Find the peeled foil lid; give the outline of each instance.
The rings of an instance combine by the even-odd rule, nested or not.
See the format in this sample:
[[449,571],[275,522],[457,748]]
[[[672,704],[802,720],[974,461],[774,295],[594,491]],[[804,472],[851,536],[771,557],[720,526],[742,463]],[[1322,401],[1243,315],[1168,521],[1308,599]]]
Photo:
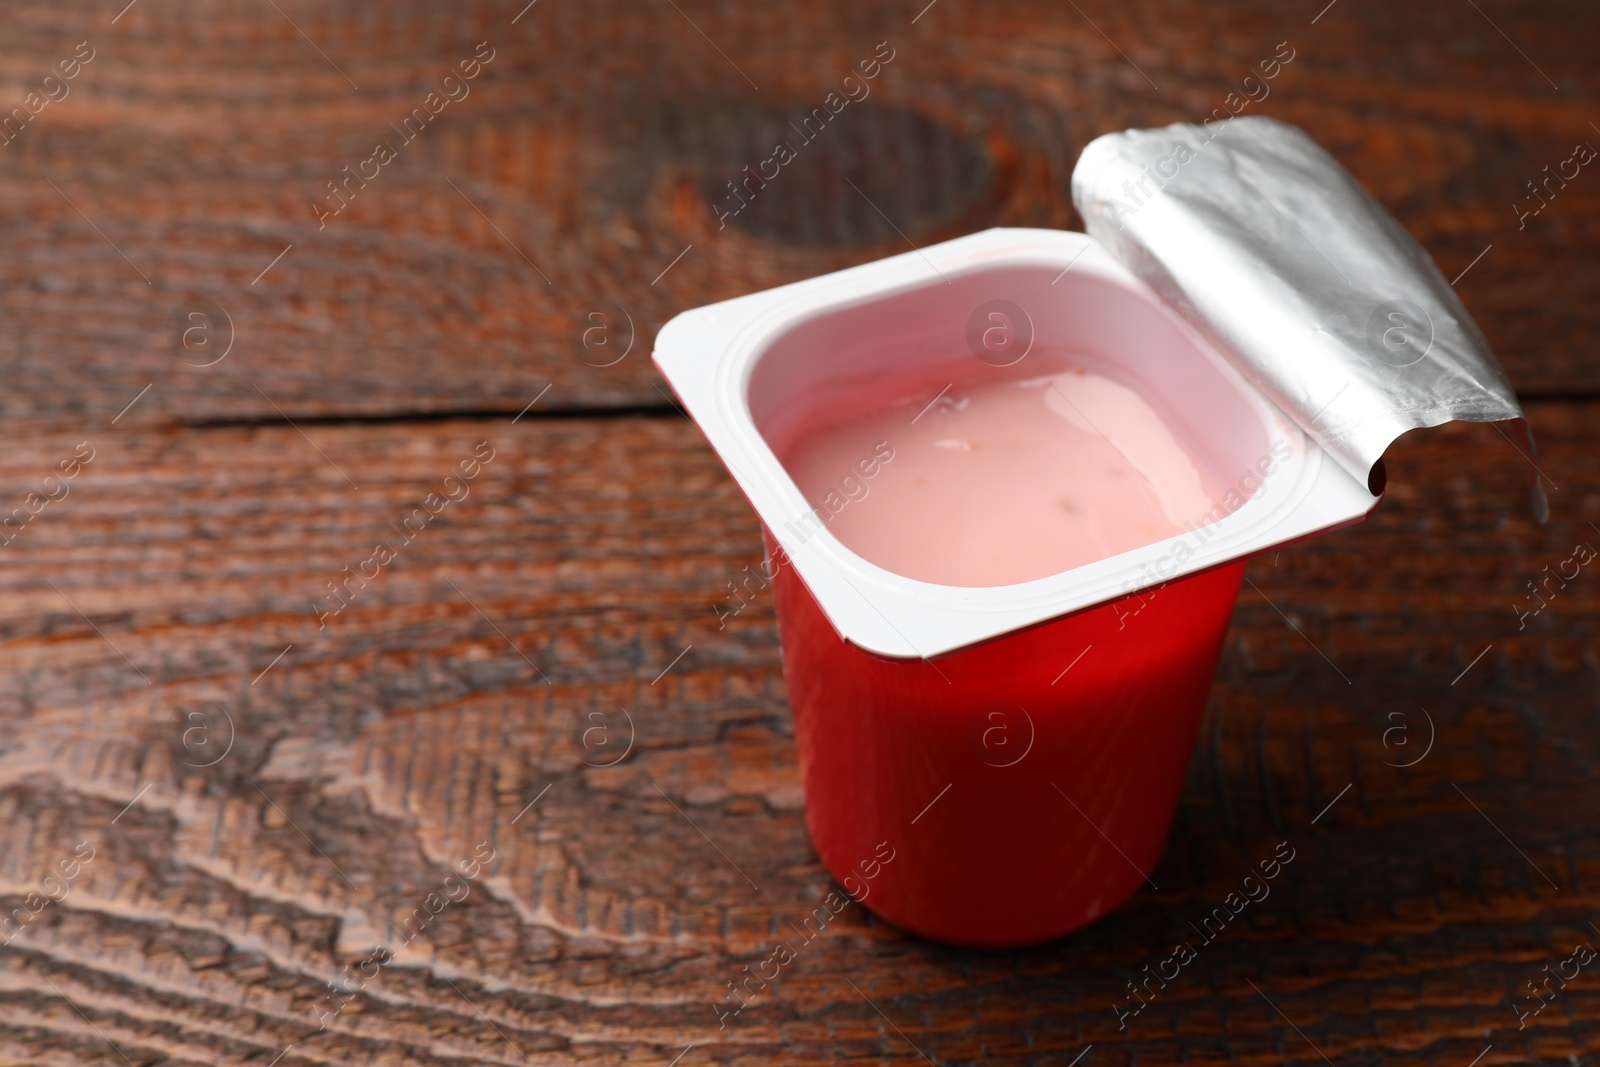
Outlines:
[[1214,343],[1222,354],[1351,475],[1381,493],[1380,459],[1388,445],[1405,431],[1458,420],[1495,422],[1523,418],[1514,391],[1474,321],[1424,249],[1335,160],[1297,127],[1263,117],[1242,117],[1203,126],[1183,124],[1103,135],[1085,147],[1072,176],[1072,197],[1090,233]]

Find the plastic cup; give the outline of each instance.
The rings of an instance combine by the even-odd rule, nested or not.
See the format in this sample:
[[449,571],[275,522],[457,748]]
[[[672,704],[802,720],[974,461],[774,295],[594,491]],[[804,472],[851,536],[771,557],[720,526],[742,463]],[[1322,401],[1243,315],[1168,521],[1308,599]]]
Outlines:
[[896,660],[865,652],[840,638],[792,567],[779,566],[773,583],[811,838],[824,863],[847,888],[863,881],[853,866],[887,840],[897,854],[866,887],[865,905],[899,928],[945,943],[991,948],[1027,945],[1054,939],[1104,916],[1147,882],[1164,848],[1244,569],[1241,561],[931,660]]
[[[1057,938],[1108,913],[1149,880],[1165,845],[1247,557],[1365,516],[1378,499],[1328,457],[1136,277],[1086,235],[1052,231],[997,230],[680,315],[658,335],[655,358],[764,523],[812,840],[827,867],[860,902],[900,928],[941,942],[982,947],[1021,946]],[[810,422],[854,405],[870,407],[884,382],[941,381],[951,359],[1006,366],[1037,346],[1077,354],[1140,392],[1238,495],[1173,537],[1034,581],[989,588],[940,586],[893,574],[846,549],[801,494],[779,458]],[[990,321],[1004,322],[999,350],[986,349]],[[861,870],[887,843],[895,859]]]

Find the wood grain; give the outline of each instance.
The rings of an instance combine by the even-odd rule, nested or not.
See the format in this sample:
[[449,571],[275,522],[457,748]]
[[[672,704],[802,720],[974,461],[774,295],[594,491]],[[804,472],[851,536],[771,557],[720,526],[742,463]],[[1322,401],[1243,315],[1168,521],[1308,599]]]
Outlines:
[[[0,1063],[37,1064],[1029,1064],[1583,1064],[1600,1051],[1600,978],[1586,970],[1521,1028],[1512,1001],[1596,930],[1597,578],[1586,570],[1531,617],[1528,585],[1600,535],[1592,473],[1600,378],[1600,181],[1586,171],[1519,229],[1525,184],[1599,134],[1593,10],[1581,4],[1321,2],[830,3],[772,8],[720,2],[219,3],[214,0],[17,0],[0,12],[0,119],[84,40],[95,57],[0,150],[0,590]],[[755,517],[646,363],[652,335],[675,312],[993,225],[1076,227],[1066,184],[1080,148],[1099,132],[1205,117],[1286,39],[1296,54],[1254,110],[1303,125],[1392,209],[1453,279],[1529,403],[1553,511],[1547,527],[1529,518],[1530,464],[1493,427],[1443,427],[1396,443],[1386,503],[1368,523],[1256,560],[1239,604],[1159,883],[1086,932],[1022,953],[959,952],[906,937],[853,906],[810,943],[763,998],[721,1029],[713,1003],[833,886],[808,843],[774,617],[763,596],[720,627],[715,607],[761,551]],[[719,229],[717,196],[882,41],[896,57],[752,207]],[[1122,1030],[1114,1006],[1281,841],[1297,850],[1282,879]],[[320,227],[311,204],[484,41],[495,57],[426,129]],[[485,447],[468,492],[421,525],[416,508]],[[329,597],[382,543],[396,550],[375,577]],[[176,343],[193,310],[208,312],[202,346]],[[601,311],[606,347],[580,343]]]
[[[1565,558],[1600,514],[1588,477],[1595,404],[1534,405],[1554,509],[1547,528],[1528,518],[1529,466],[1492,427],[1452,427],[1406,439],[1391,453],[1391,497],[1368,523],[1256,561],[1238,609],[1173,839],[1154,882],[1107,921],[1062,942],[1017,954],[960,952],[906,938],[854,907],[811,944],[765,999],[720,1031],[711,1003],[832,885],[807,843],[771,606],[762,598],[719,630],[711,605],[760,548],[755,520],[698,435],[682,417],[500,419],[306,428],[28,427],[0,461],[0,500],[24,499],[50,465],[88,439],[96,456],[8,546],[0,611],[7,733],[0,754],[0,905],[10,912],[83,840],[96,857],[0,954],[0,1053],[9,1063],[122,1063],[202,1063],[668,1063],[789,1063],[911,1061],[920,1050],[937,1063],[1068,1064],[1090,1043],[1092,1061],[1320,1062],[1435,1063],[1549,1061],[1596,1052],[1600,987],[1579,979],[1521,1032],[1508,999],[1591,931],[1600,847],[1593,816],[1597,589],[1587,571],[1521,631],[1511,604],[1546,563]],[[1273,891],[1121,1032],[1111,1005],[1281,840],[1298,854]],[[320,630],[310,602],[482,441],[495,457],[377,578]],[[386,942],[482,841],[496,860],[318,1031],[332,980]]]
[[[431,4],[140,2],[116,19],[100,3],[23,0],[6,8],[0,45],[9,109],[82,40],[97,51],[70,88],[0,150],[0,203],[7,253],[0,265],[2,415],[110,417],[149,381],[166,382],[132,418],[186,422],[518,410],[548,385],[554,407],[662,405],[658,380],[645,361],[653,333],[675,312],[991,225],[1076,226],[1067,183],[1079,149],[1099,132],[1207,117],[1284,40],[1296,55],[1254,110],[1304,125],[1396,213],[1452,278],[1473,265],[1459,287],[1521,389],[1538,393],[1597,389],[1600,184],[1584,173],[1520,228],[1525,186],[1595,133],[1594,14],[1582,4],[1339,4],[1318,18],[1298,5],[1149,0],[1131,6],[940,2],[915,19],[914,5],[836,3],[759,12],[726,3],[618,4]],[[712,206],[787,127],[820,103],[882,41],[896,54],[871,85],[732,226],[720,227]],[[319,223],[311,205],[392,130],[481,41],[496,55],[459,103],[452,103],[332,220]],[[206,300],[225,311],[209,353],[231,336],[229,357],[203,372],[175,359],[170,320]],[[574,325],[620,304],[603,360],[573,343]]]

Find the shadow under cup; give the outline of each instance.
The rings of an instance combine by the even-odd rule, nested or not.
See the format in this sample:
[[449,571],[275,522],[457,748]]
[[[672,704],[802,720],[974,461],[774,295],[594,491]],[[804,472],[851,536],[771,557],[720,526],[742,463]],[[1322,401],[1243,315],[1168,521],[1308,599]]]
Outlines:
[[[1058,938],[1109,913],[1150,878],[1164,848],[1243,573],[1243,558],[1165,583],[1159,573],[1130,595],[929,659],[897,659],[870,653],[842,639],[768,530],[785,670],[806,796],[806,825],[824,863],[850,894],[897,927],[937,941],[976,947],[1017,947]],[[754,424],[780,461],[808,426],[911,396],[883,395],[924,381],[928,398],[946,381],[973,381],[1006,361],[970,344],[973,310],[1002,299],[1026,319],[1028,359],[1063,353],[1137,391],[1222,485],[1233,485],[1268,451],[1269,433],[1257,408],[1156,299],[1098,276],[1012,262],[821,311],[772,338],[752,370],[746,393]],[[813,536],[832,537],[818,521]]]

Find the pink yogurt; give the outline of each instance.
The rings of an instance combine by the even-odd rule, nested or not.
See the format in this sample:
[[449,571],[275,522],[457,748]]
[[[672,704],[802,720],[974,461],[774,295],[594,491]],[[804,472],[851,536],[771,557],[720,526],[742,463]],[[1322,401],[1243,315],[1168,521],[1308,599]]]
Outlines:
[[817,516],[843,544],[865,559],[900,575],[931,583],[969,587],[1005,585],[1041,578],[1171,537],[1216,515],[1223,481],[1177,429],[1133,388],[1084,366],[1093,359],[1035,352],[1019,365],[996,369],[972,359],[942,367],[952,378],[930,403],[938,385],[810,426],[779,456]]

